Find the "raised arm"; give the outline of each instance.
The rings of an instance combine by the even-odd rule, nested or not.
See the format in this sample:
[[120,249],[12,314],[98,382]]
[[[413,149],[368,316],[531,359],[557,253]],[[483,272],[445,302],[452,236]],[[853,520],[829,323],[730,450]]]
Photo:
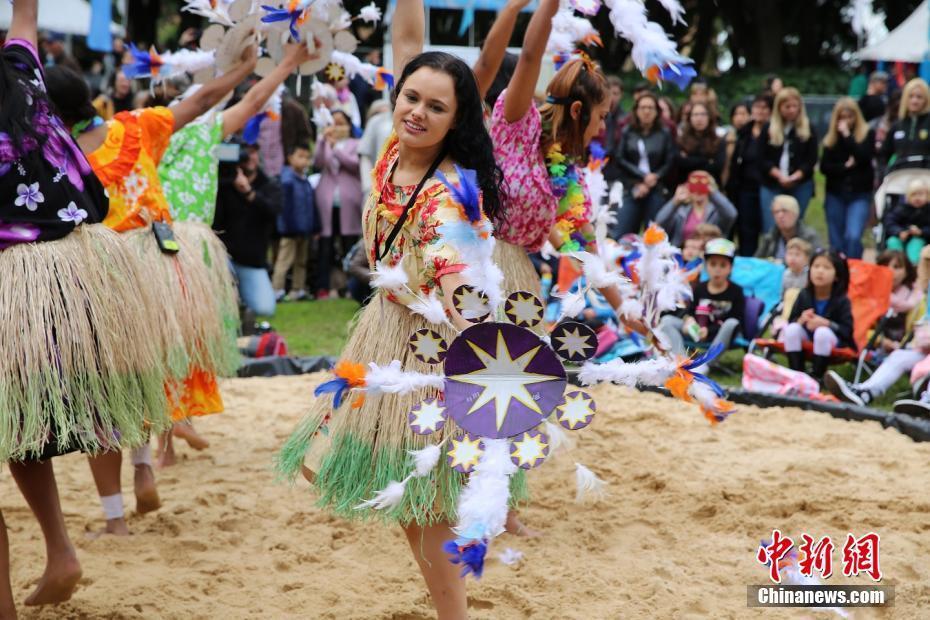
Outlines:
[[227,136],[237,132],[244,127],[248,120],[260,112],[262,108],[278,87],[292,73],[302,64],[313,58],[306,45],[299,43],[288,44],[283,61],[268,75],[250,88],[238,103],[223,112],[223,133]]
[[533,98],[552,25],[552,20],[559,8],[559,0],[542,0],[531,20],[524,38],[523,45],[516,69],[505,93],[504,114],[506,121],[512,123],[523,117],[533,102]]
[[192,95],[186,98],[171,108],[174,118],[174,131],[177,131],[211,109],[239,84],[251,74],[255,67],[257,60],[257,47],[253,45],[244,50],[239,64],[227,73],[210,81]]
[[7,39],[21,39],[30,42],[34,48],[37,47],[37,22],[38,0],[17,0],[13,3],[11,24],[7,35]]
[[425,14],[422,0],[398,0],[391,24],[391,40],[393,60],[393,73],[398,79],[409,61],[423,51],[425,36]]
[[480,96],[483,100],[493,83],[506,53],[506,49],[513,32],[519,12],[528,5],[530,0],[509,0],[497,16],[485,41],[478,59],[473,69],[474,74],[478,84]]

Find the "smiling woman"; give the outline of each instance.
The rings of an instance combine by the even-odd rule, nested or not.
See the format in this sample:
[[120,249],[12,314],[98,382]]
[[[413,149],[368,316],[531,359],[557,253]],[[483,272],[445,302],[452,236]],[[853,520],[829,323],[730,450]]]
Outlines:
[[[431,367],[410,351],[410,334],[427,329],[449,342],[468,325],[450,301],[459,285],[495,286],[490,258],[493,241],[488,215],[499,212],[501,174],[494,161],[491,140],[483,122],[482,103],[475,77],[466,63],[450,54],[436,52],[420,53],[423,39],[423,6],[416,0],[399,0],[391,29],[399,76],[393,96],[393,133],[374,169],[373,187],[363,217],[364,244],[381,287],[377,299],[365,307],[341,356],[340,369],[364,368],[364,361],[385,366],[396,359],[405,368],[427,373]],[[409,452],[422,450],[432,441],[409,430],[408,415],[426,394],[385,394],[333,408],[330,400],[320,397],[280,453],[280,470],[293,478],[302,471],[318,492],[320,504],[345,518],[378,519],[400,525],[405,531],[440,618],[464,618],[467,614],[465,587],[458,568],[448,561],[442,545],[456,537],[449,527],[465,477],[451,468],[440,468],[408,481],[396,504],[386,505],[366,501],[407,475]],[[431,436],[443,443],[459,431],[451,421]],[[523,476],[513,476],[513,499],[524,497]],[[351,381],[357,386],[359,378],[355,372]]]

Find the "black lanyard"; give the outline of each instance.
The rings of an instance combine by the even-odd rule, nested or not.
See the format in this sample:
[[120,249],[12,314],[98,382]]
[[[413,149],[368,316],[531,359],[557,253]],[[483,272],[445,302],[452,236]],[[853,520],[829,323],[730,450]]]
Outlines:
[[[445,157],[445,149],[442,149],[413,192],[393,228],[389,234],[385,243],[383,250],[378,247],[377,235],[375,235],[375,251],[376,261],[382,260],[389,250],[404,224],[408,215],[425,183],[432,177]],[[385,182],[390,182],[397,165],[396,159]],[[383,194],[383,185],[381,191]]]

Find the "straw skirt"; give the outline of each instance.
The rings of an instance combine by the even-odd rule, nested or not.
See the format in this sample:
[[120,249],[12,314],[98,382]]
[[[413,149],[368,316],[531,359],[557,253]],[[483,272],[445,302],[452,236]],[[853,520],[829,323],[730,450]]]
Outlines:
[[102,224],[80,226],[63,240],[17,245],[0,251],[0,338],[5,348],[0,360],[0,461],[46,458],[74,450],[98,452],[145,442],[150,431],[159,432],[171,425],[164,384],[169,377],[170,342],[145,327],[161,322],[155,290],[138,286],[148,275],[129,244]]
[[[290,478],[296,477],[304,465],[316,474],[314,485],[320,505],[343,517],[357,519],[379,518],[388,522],[424,525],[454,520],[457,497],[467,477],[446,466],[444,449],[440,463],[428,477],[410,479],[401,505],[391,510],[355,509],[359,504],[387,486],[390,482],[403,480],[413,470],[409,450],[417,450],[460,433],[453,421],[448,420],[442,430],[427,436],[416,435],[408,427],[408,412],[421,400],[438,395],[434,392],[423,390],[414,394],[400,396],[392,394],[367,397],[361,407],[353,408],[354,394],[350,394],[338,410],[334,410],[331,395],[315,399],[310,412],[279,453],[279,472]],[[442,365],[431,366],[415,359],[408,346],[410,337],[416,330],[427,327],[438,331],[450,344],[456,335],[452,329],[433,325],[404,307],[376,295],[360,314],[340,359],[360,363],[376,362],[381,366],[398,359],[405,370],[439,373]],[[514,476],[511,487],[513,501],[523,500],[527,494],[522,472]]]
[[504,274],[503,290],[505,295],[519,291],[526,291],[539,297],[541,293],[540,278],[525,248],[498,239],[495,243],[493,262],[500,267]]

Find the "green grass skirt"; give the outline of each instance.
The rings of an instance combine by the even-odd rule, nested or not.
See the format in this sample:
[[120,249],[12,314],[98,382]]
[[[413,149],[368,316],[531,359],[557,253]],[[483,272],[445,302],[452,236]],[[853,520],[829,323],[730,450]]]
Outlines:
[[[408,452],[441,442],[447,436],[460,434],[451,419],[442,430],[427,436],[415,435],[407,425],[408,413],[419,401],[436,395],[424,390],[416,394],[401,396],[390,394],[367,398],[360,408],[351,408],[357,394],[351,392],[338,410],[333,410],[331,395],[315,399],[309,413],[286,442],[278,456],[278,470],[287,479],[297,478],[303,465],[316,474],[314,485],[319,505],[346,519],[376,519],[390,523],[426,525],[455,521],[457,499],[467,477],[447,466],[444,452],[439,464],[428,477],[411,479],[407,484],[403,502],[392,510],[356,509],[363,501],[370,499],[392,481],[402,481],[412,470],[412,460]],[[450,329],[433,326],[408,310],[377,295],[360,313],[340,360],[366,364],[373,361],[383,366],[396,358],[407,371],[440,372],[442,366],[431,366],[415,360],[408,347],[410,335],[418,329],[428,327],[438,330],[450,344],[456,334]],[[511,504],[525,500],[527,496],[525,476],[522,470],[511,479]]]
[[28,459],[77,449],[93,453],[144,442],[150,432],[160,432],[171,425],[164,383],[171,374],[167,362],[172,356],[163,339],[152,337],[150,326],[159,324],[163,315],[152,290],[138,286],[146,277],[145,265],[137,260],[130,244],[102,225],[84,225],[62,240],[12,246],[0,252],[0,339],[5,345],[0,361],[0,462]]

